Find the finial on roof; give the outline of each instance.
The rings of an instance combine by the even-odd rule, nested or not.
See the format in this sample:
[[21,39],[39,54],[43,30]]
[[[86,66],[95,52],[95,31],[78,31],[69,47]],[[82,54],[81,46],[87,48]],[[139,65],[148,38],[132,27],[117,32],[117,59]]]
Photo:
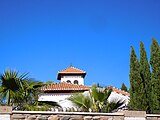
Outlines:
[[73,67],[72,62],[70,63],[70,67]]

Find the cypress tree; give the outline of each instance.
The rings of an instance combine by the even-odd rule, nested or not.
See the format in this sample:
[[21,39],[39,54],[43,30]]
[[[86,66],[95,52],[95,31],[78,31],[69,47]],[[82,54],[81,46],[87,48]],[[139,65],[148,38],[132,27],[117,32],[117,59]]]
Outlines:
[[121,90],[123,90],[127,92],[128,92],[128,90],[124,83],[122,83]]
[[141,93],[140,88],[141,83],[140,80],[141,82],[140,73],[139,66],[140,68],[139,62],[137,58],[136,54],[133,47],[131,47],[130,63],[130,76],[129,74],[130,80],[130,101],[129,105],[130,109],[139,110],[141,105],[141,101],[140,97]]
[[142,81],[141,86],[141,90],[142,94],[140,96],[141,98],[140,99],[142,100],[141,107],[142,110],[147,111],[147,113],[150,113],[151,112],[150,107],[152,103],[151,102],[151,80],[150,76],[151,78],[150,68],[147,57],[146,51],[143,43],[141,41],[140,43],[140,71],[141,83]]
[[157,39],[152,38],[151,51],[150,63],[151,65],[152,71],[151,75],[152,89],[152,98],[153,102],[152,106],[152,110],[160,110],[160,91],[159,93],[160,87],[160,49],[157,41],[155,40]]

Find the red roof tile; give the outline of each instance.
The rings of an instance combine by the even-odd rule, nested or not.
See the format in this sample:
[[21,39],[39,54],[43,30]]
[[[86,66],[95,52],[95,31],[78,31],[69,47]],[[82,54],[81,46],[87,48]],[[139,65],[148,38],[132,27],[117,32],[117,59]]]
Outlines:
[[69,83],[62,82],[58,84],[54,84],[47,86],[45,86],[41,87],[41,90],[44,91],[73,91],[71,90],[76,91],[84,91],[89,90],[90,87],[82,85],[73,84]]
[[63,74],[67,75],[65,74],[72,75],[78,75],[76,74],[80,75],[81,74],[84,78],[86,74],[86,72],[84,71],[79,69],[72,66],[71,66],[67,68],[58,72],[58,74],[57,79],[60,80],[61,79],[61,75],[65,75]]
[[114,92],[119,93],[117,94],[121,94],[125,96],[130,96],[130,94],[129,93],[119,89],[115,88],[111,86],[109,88]]
[[[62,82],[61,83],[49,85],[50,86],[45,86],[41,87],[41,90],[45,92],[50,91],[57,91],[55,92],[60,91],[86,91],[90,89],[90,87],[88,86],[74,84]],[[115,88],[111,86],[108,88],[110,89],[114,92],[119,93],[117,94],[121,94],[125,96],[130,96],[130,94],[129,93],[119,89]]]
[[57,73],[87,73],[84,71],[79,69],[72,66],[71,66],[67,68],[63,70],[62,70],[59,72]]

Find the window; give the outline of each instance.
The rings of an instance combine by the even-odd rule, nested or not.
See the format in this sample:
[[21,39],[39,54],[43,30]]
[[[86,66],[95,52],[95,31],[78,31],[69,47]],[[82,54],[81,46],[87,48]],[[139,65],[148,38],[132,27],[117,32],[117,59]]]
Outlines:
[[67,80],[67,83],[71,83],[71,81],[69,80]]
[[74,84],[78,84],[78,80],[74,80]]

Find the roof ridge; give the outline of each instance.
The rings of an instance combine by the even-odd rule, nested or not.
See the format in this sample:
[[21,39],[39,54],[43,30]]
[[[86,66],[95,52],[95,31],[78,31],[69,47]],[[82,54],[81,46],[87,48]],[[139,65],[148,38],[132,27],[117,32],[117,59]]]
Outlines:
[[81,71],[84,71],[76,67],[72,66],[71,66],[67,68],[72,68],[77,69]]
[[58,71],[58,73],[59,73],[71,68],[77,70],[81,71],[81,72],[85,73],[87,72],[83,70],[73,66],[70,66],[62,70]]
[[117,93],[120,94],[127,96],[130,96],[130,93],[120,89],[113,86],[109,86],[108,89],[109,87],[112,91]]

